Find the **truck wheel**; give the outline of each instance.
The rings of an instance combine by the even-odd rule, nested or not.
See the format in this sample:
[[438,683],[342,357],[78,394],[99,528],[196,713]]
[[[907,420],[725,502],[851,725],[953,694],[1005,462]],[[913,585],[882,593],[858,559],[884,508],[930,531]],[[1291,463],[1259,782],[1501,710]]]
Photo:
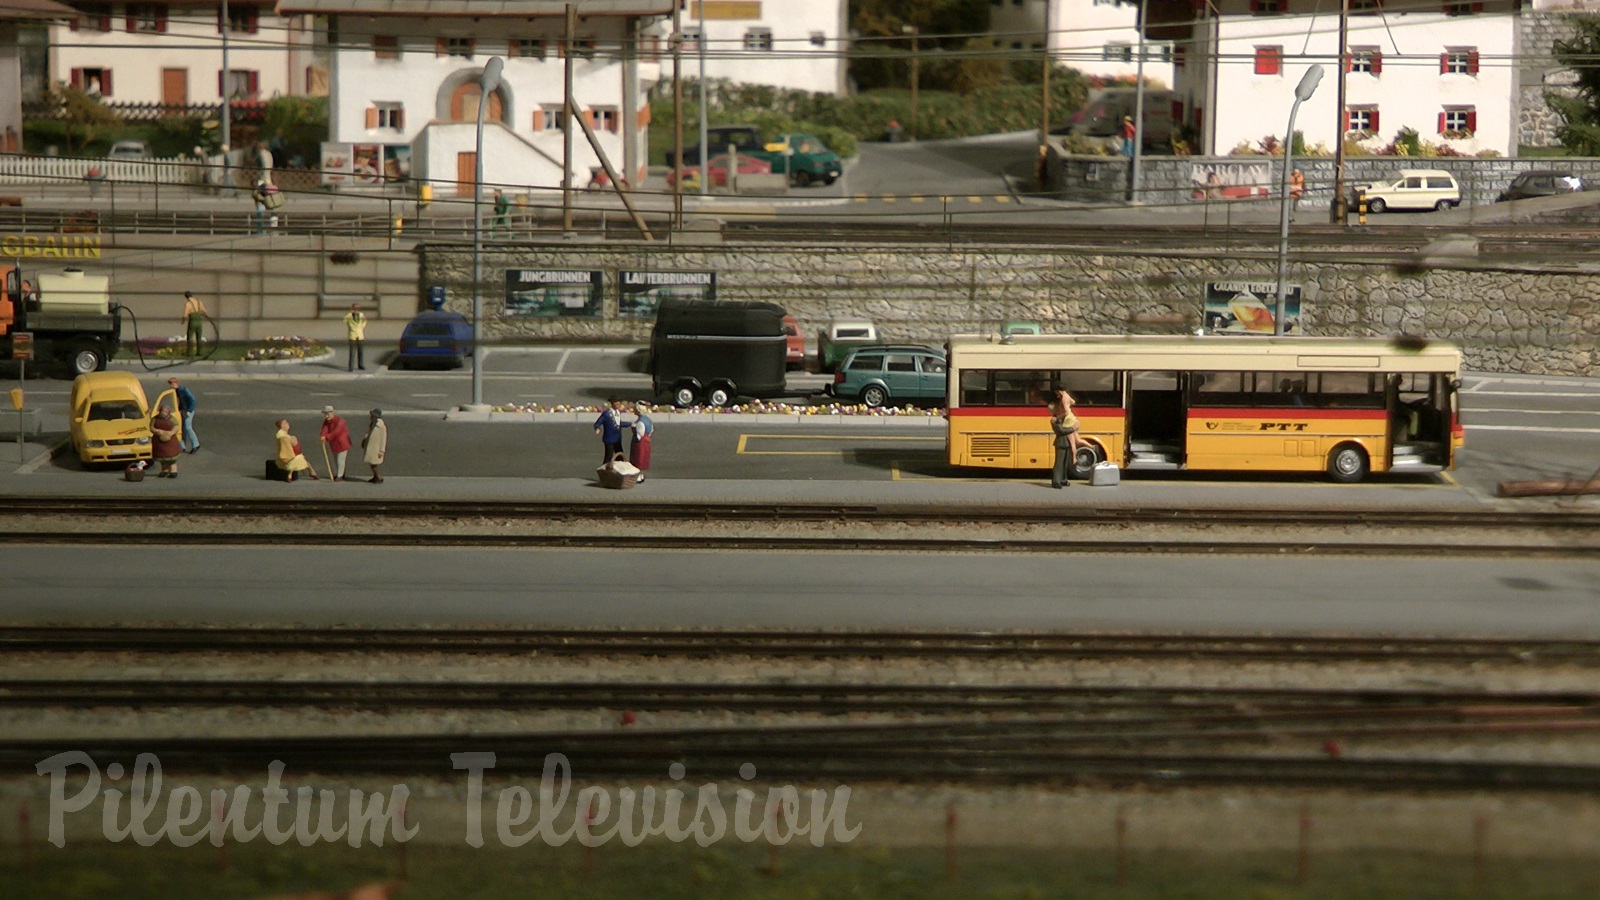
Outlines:
[[731,405],[736,392],[732,384],[725,383],[718,383],[710,386],[707,391],[706,399],[708,405],[715,407],[725,407]]
[[798,171],[794,173],[793,178],[795,185],[802,188],[809,186],[812,180],[810,173],[803,171]]
[[861,391],[861,402],[869,408],[879,408],[887,402],[888,396],[886,391],[883,387],[876,385],[870,385]]
[[695,386],[690,384],[681,384],[673,389],[672,398],[674,406],[681,409],[691,407],[695,404],[698,398],[698,392]]
[[76,344],[71,350],[68,360],[68,367],[74,376],[82,375],[103,370],[106,364],[104,353],[97,346],[89,344]]

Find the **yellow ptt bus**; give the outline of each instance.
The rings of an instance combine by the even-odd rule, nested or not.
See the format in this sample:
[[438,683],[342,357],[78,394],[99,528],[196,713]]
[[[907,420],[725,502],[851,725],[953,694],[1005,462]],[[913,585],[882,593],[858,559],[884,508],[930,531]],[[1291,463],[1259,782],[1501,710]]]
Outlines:
[[948,344],[948,454],[951,465],[1036,470],[1053,465],[1053,440],[1045,403],[1052,388],[1064,388],[1074,396],[1083,442],[1073,468],[1080,476],[1098,461],[1109,460],[1126,469],[1286,472],[1326,471],[1335,482],[1356,482],[1371,472],[1436,472],[1452,468],[1464,438],[1457,407],[1461,351],[1441,342],[1293,337],[1168,336],[960,335]]

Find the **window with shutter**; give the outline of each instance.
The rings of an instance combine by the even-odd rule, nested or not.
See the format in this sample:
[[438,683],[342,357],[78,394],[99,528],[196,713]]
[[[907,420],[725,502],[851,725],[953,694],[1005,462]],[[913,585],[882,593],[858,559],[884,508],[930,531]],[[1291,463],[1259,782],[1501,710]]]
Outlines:
[[366,128],[375,130],[378,126],[378,110],[376,106],[369,106],[366,110]]
[[1475,75],[1479,73],[1479,62],[1480,58],[1477,50],[1473,49],[1468,52],[1467,70],[1469,74]]
[[1281,73],[1282,46],[1257,46],[1255,50],[1254,72],[1258,75],[1277,75]]
[[374,59],[399,59],[401,55],[397,36],[375,35],[372,40]]

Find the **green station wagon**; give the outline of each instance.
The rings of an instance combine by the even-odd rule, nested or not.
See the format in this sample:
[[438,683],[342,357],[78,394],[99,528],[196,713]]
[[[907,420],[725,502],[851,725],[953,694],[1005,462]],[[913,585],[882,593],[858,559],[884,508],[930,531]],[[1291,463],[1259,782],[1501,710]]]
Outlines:
[[833,385],[828,386],[828,392],[839,399],[854,400],[874,409],[893,402],[912,401],[942,401],[946,396],[946,361],[943,354],[932,348],[920,345],[879,345],[854,350],[837,369]]

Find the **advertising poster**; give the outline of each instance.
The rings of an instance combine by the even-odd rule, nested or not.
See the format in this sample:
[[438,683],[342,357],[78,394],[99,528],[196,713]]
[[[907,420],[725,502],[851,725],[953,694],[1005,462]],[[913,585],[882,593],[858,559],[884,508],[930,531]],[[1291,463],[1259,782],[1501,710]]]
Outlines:
[[383,146],[375,144],[354,144],[352,148],[353,183],[364,186],[375,186],[381,183],[383,160]]
[[354,158],[353,160],[354,149],[352,144],[335,142],[322,142],[321,147],[321,183],[325,186],[347,184],[352,181]]
[[412,162],[411,157],[412,152],[410,145],[389,145],[384,147],[384,178],[389,181],[405,181],[410,179]]
[[602,316],[603,274],[601,270],[540,270],[506,270],[506,315],[532,317],[598,317]]
[[[1260,334],[1270,336],[1275,332],[1276,283],[1262,282],[1207,282],[1203,311],[1204,328],[1208,333],[1225,334]],[[1302,335],[1301,320],[1302,285],[1286,284],[1284,324],[1283,334],[1288,335]]]
[[699,300],[715,300],[716,273],[707,271],[625,271],[619,271],[618,317],[648,318],[655,315],[662,300],[668,298]]

